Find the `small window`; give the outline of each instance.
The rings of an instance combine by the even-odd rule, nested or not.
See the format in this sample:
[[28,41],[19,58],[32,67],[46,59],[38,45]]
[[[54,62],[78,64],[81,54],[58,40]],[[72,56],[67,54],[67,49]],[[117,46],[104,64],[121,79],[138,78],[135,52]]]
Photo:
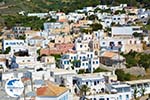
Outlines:
[[82,48],[82,45],[80,45],[80,48]]
[[86,82],[86,85],[88,85],[88,82]]
[[95,64],[95,61],[93,61],[93,64]]
[[101,43],[104,45],[105,45],[105,42]]
[[94,81],[94,85],[97,85],[97,83],[98,82]]
[[96,61],[96,64],[98,64],[98,61]]
[[82,67],[83,66],[86,64],[82,63]]

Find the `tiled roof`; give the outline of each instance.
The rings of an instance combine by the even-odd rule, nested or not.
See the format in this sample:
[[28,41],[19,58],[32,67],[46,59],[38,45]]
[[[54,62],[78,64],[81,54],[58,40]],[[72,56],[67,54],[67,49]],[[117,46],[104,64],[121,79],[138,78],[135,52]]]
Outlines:
[[102,56],[102,57],[106,57],[111,58],[117,54],[113,52],[107,52],[107,51],[103,53]]
[[64,87],[60,87],[50,82],[47,82],[47,84],[49,85],[38,88],[36,92],[37,96],[58,96],[66,92],[68,89]]
[[35,36],[30,39],[46,39],[43,37],[39,36]]

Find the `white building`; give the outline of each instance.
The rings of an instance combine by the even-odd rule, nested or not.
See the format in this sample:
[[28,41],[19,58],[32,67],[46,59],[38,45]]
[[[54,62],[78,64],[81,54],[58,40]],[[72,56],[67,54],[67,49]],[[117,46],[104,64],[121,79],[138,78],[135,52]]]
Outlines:
[[97,68],[98,68],[100,63],[99,64],[99,59],[98,57],[94,55],[94,52],[90,52],[86,51],[88,52],[80,52],[73,54],[72,53],[64,54],[60,60],[60,67],[64,69],[73,69],[77,71],[77,73],[80,69],[84,69],[85,71],[92,72]]
[[[124,83],[126,83],[130,85],[131,85],[132,97],[134,93],[134,90],[137,89],[138,93],[137,91],[136,96],[139,97],[143,95],[141,94],[149,94],[150,92],[150,79],[142,79],[144,80],[140,80],[128,81]],[[146,92],[142,93],[143,90],[142,89],[146,90],[144,91]]]
[[85,97],[91,100],[131,100],[132,98],[131,94],[131,90],[130,85],[125,84],[121,84],[115,83],[117,84],[112,84],[108,86],[105,87],[109,89],[105,91],[107,91],[108,92],[101,93],[97,94],[99,93],[96,94],[88,95]]
[[112,37],[117,36],[132,36],[133,33],[136,32],[140,34],[144,33],[143,32],[143,29],[142,31],[140,26],[124,26],[122,27],[112,27],[112,32],[111,30]]
[[23,49],[24,51],[24,48],[21,49],[21,47],[27,46],[26,45],[26,44],[24,40],[3,40],[2,43],[2,50],[5,51],[7,47],[14,48],[16,49],[12,51],[18,51]]
[[140,52],[142,48],[140,47],[142,47],[141,40],[138,39],[140,38],[130,38],[132,37],[126,38],[121,38],[117,37],[119,38],[115,37],[117,38],[113,37],[104,37],[106,38],[101,38],[100,41],[101,50],[104,51],[106,50],[111,51],[118,52],[119,51],[119,47],[121,51],[126,53],[130,51],[130,50],[134,50],[135,51]]
[[48,17],[48,13],[29,13],[26,15],[30,17],[33,16],[31,17],[35,16],[41,18],[45,18],[47,15]]
[[104,91],[105,89],[105,79],[103,75],[99,73],[98,74],[96,73],[94,74],[80,74],[75,76],[74,79],[74,84],[76,84],[76,88],[79,89],[84,85],[88,85],[86,86],[90,88],[90,90],[87,94],[87,95],[90,94],[99,93]]
[[73,93],[74,92],[73,81],[73,76],[77,75],[75,74],[77,73],[73,70],[71,70],[57,69],[58,68],[50,70],[50,77],[52,77],[52,80],[50,80],[54,82],[58,85],[59,85],[67,87],[70,91],[71,92]]

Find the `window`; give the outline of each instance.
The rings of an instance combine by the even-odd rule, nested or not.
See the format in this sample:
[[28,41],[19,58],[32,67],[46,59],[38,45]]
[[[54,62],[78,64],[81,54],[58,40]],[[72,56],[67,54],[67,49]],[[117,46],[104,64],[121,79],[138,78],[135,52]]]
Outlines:
[[98,64],[98,61],[96,61],[96,64]]
[[87,57],[83,56],[84,59]]
[[127,94],[126,96],[126,100],[129,100],[129,95]]
[[104,45],[105,45],[105,42],[101,43]]
[[93,55],[91,53],[91,58],[93,58]]
[[74,61],[75,60],[78,58],[74,57]]
[[120,94],[119,99],[120,100],[122,100],[122,96]]
[[134,41],[134,44],[136,44],[136,41]]
[[97,85],[97,83],[98,82],[94,81],[94,85]]
[[140,30],[140,28],[133,28],[133,32],[134,31]]
[[67,64],[69,64],[69,61],[67,61]]
[[83,57],[80,57],[80,61],[82,58]]
[[91,61],[89,61],[89,64],[91,64]]
[[105,99],[108,100],[109,100],[109,98]]
[[88,82],[86,82],[86,85],[88,85]]
[[99,84],[99,81],[96,82]]
[[82,48],[82,45],[80,45],[80,48]]
[[130,44],[132,44],[132,41],[130,39]]
[[96,100],[96,98],[93,99]]
[[8,45],[8,43],[5,44]]
[[89,53],[87,56],[89,57]]
[[106,100],[104,98],[100,98],[99,100]]
[[93,64],[95,64],[95,61],[93,61]]
[[82,67],[83,66],[86,64],[82,63]]

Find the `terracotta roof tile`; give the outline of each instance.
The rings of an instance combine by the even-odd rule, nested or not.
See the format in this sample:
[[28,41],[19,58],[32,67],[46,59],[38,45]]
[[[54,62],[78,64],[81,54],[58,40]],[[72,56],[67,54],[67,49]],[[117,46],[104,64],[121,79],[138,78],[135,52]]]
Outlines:
[[112,52],[105,52],[101,55],[104,57],[112,58],[112,57],[116,55],[116,53]]
[[58,96],[62,94],[68,90],[68,89],[64,87],[60,87],[50,82],[48,82],[48,85],[43,87],[38,88],[36,92],[37,96]]

